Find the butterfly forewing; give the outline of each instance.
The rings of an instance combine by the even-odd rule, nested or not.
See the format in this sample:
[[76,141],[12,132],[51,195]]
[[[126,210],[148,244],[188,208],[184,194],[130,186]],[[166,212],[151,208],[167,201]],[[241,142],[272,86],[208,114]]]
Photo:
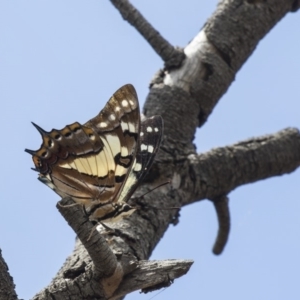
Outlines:
[[[114,202],[118,200],[116,196],[124,183],[128,174],[131,170],[135,155],[137,150],[138,138],[140,127],[140,118],[138,100],[135,90],[132,85],[127,85],[115,92],[99,115],[89,121],[85,125],[94,129],[99,135],[104,145],[104,163],[98,163],[100,170],[106,163],[106,167],[114,176],[114,187],[112,190],[110,184],[103,190],[108,191],[110,188],[111,196],[110,201]],[[99,195],[102,203],[102,195]]]

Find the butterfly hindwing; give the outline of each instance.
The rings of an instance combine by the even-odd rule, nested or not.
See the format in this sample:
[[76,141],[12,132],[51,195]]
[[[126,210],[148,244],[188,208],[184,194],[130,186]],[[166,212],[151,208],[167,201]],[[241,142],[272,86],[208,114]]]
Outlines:
[[131,172],[129,173],[127,178],[126,183],[119,197],[120,201],[127,201],[130,197],[137,187],[139,182],[143,180],[152,164],[160,144],[162,136],[163,128],[163,122],[161,116],[154,116],[144,120],[141,124],[140,136],[139,143],[139,148],[138,148]]

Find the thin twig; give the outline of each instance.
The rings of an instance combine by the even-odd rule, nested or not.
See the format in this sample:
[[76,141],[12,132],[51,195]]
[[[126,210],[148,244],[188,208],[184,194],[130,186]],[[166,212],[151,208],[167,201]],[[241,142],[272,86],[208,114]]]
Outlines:
[[129,1],[125,0],[111,0],[112,4],[118,9],[124,20],[128,21],[131,25],[135,27],[138,32],[145,38],[155,51],[162,59],[165,62],[165,66],[167,69],[180,67],[185,57],[184,52],[180,49],[172,46],[167,40],[163,38],[160,34],[143,16]]

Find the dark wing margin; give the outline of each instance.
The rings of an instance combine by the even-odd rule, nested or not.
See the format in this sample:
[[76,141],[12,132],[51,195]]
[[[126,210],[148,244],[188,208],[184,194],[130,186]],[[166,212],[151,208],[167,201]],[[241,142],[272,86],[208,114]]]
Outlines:
[[139,182],[143,180],[152,164],[154,160],[156,154],[159,148],[160,144],[163,134],[163,120],[161,116],[153,116],[153,117],[143,120],[141,124],[140,136],[139,143],[139,147],[137,150],[135,160],[132,167],[131,171],[126,180],[126,182],[118,198],[118,202],[121,201],[127,202],[138,186]]

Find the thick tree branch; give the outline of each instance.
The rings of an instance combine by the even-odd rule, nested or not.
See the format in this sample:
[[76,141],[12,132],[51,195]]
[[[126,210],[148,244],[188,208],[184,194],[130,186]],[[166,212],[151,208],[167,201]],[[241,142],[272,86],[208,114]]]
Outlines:
[[271,177],[286,174],[291,172],[298,168],[300,163],[300,137],[298,129],[288,128],[275,134],[251,139],[226,147],[214,149],[206,153],[198,155],[191,153],[184,158],[177,155],[177,160],[173,163],[177,167],[173,169],[168,168],[170,162],[166,157],[175,152],[172,147],[166,155],[161,154],[161,164],[159,170],[155,171],[159,174],[163,173],[172,176],[172,186],[174,190],[172,197],[172,202],[168,202],[170,206],[186,205],[204,199],[209,199],[214,202],[219,222],[219,233],[213,251],[216,254],[220,254],[225,246],[228,236],[230,223],[228,206],[225,201],[219,202],[218,199],[222,198],[237,187],[245,184],[250,183]]
[[111,0],[112,4],[118,9],[123,18],[136,28],[136,29],[146,40],[150,44],[154,50],[162,59],[165,63],[165,66],[167,69],[180,67],[185,57],[185,55],[182,50],[174,47],[165,39],[159,33],[128,0]]
[[[181,123],[187,121],[196,114],[198,126],[203,125],[217,103],[233,81],[237,72],[253,52],[260,41],[291,9],[294,2],[293,0],[255,1],[251,3],[241,0],[236,0],[232,1],[221,1],[212,17],[206,22],[204,27],[189,44],[185,47],[184,52],[186,56],[181,68],[167,72],[159,73],[160,77],[153,81],[152,88],[148,97],[150,104],[146,103],[146,108],[151,114],[155,111],[165,112],[162,117],[168,120],[167,115],[172,116],[173,112],[172,108],[181,104],[177,103],[170,107],[163,101],[152,101],[157,89],[161,90],[167,86],[173,88],[175,96],[179,88],[187,93],[186,97],[189,98],[180,103],[189,104],[193,99],[195,112],[192,116],[184,114],[181,115]],[[184,132],[185,128],[181,128],[182,123],[177,125],[172,122],[165,122],[166,133],[171,129],[179,127],[177,131]]]
[[[202,30],[184,50],[186,58],[181,68],[167,72],[159,72],[157,76],[152,82],[151,89],[145,107],[145,114],[162,114],[165,122],[165,130],[166,134],[160,155],[160,161],[172,161],[179,166],[187,155],[193,158],[194,147],[192,143],[195,133],[196,127],[204,124],[222,95],[226,92],[233,80],[236,73],[252,53],[259,42],[278,21],[288,12],[295,9],[296,3],[292,1],[245,1],[238,0],[234,1],[221,1],[215,13],[208,21]],[[182,178],[189,178],[188,174],[199,184],[199,193],[194,197],[195,201],[205,198],[213,199],[222,195],[226,195],[229,191],[225,189],[216,193],[208,194],[200,187],[203,183],[200,171],[195,173],[192,167],[185,169],[180,169],[180,174],[169,169],[164,175],[175,178],[176,186],[181,187],[180,182]],[[224,247],[228,236],[230,220],[228,210],[228,218],[224,218],[226,214],[220,215],[219,207],[215,207],[217,212],[220,227],[218,236],[213,252],[219,252]],[[192,188],[186,181],[183,186],[191,188],[178,198],[188,201]],[[220,182],[210,182],[210,178],[203,179],[211,189]],[[274,176],[271,172],[263,178]]]
[[[192,263],[190,260],[186,261],[179,260],[150,262],[144,261],[136,262],[123,245],[122,239],[128,238],[125,227],[120,237],[116,236],[112,232],[108,241],[110,248],[102,236],[107,235],[106,230],[100,228],[102,235],[97,232],[86,218],[79,205],[70,206],[73,202],[68,199],[63,199],[57,206],[59,210],[63,215],[82,241],[92,261],[84,258],[85,254],[78,254],[81,258],[76,257],[73,261],[72,266],[70,266],[70,261],[65,262],[70,268],[64,268],[65,271],[60,271],[56,278],[49,287],[40,292],[34,299],[52,299],[52,297],[64,299],[69,292],[74,293],[79,290],[82,297],[87,298],[92,289],[98,295],[99,299],[116,299],[126,294],[138,289],[150,289],[154,290],[168,284],[188,271]],[[82,247],[82,243],[77,243],[75,252]],[[153,272],[153,266],[156,266],[158,274]],[[86,239],[90,236],[89,240]]]
[[[274,134],[251,139],[238,143],[234,145],[215,149],[203,154],[195,156],[193,155],[189,157],[189,174],[192,174],[189,179],[194,194],[186,204],[206,198],[213,199],[219,195],[226,195],[239,186],[275,176],[291,173],[299,167],[300,161],[300,137],[298,129],[289,128]],[[186,176],[185,181],[182,186],[189,186],[186,182]]]

